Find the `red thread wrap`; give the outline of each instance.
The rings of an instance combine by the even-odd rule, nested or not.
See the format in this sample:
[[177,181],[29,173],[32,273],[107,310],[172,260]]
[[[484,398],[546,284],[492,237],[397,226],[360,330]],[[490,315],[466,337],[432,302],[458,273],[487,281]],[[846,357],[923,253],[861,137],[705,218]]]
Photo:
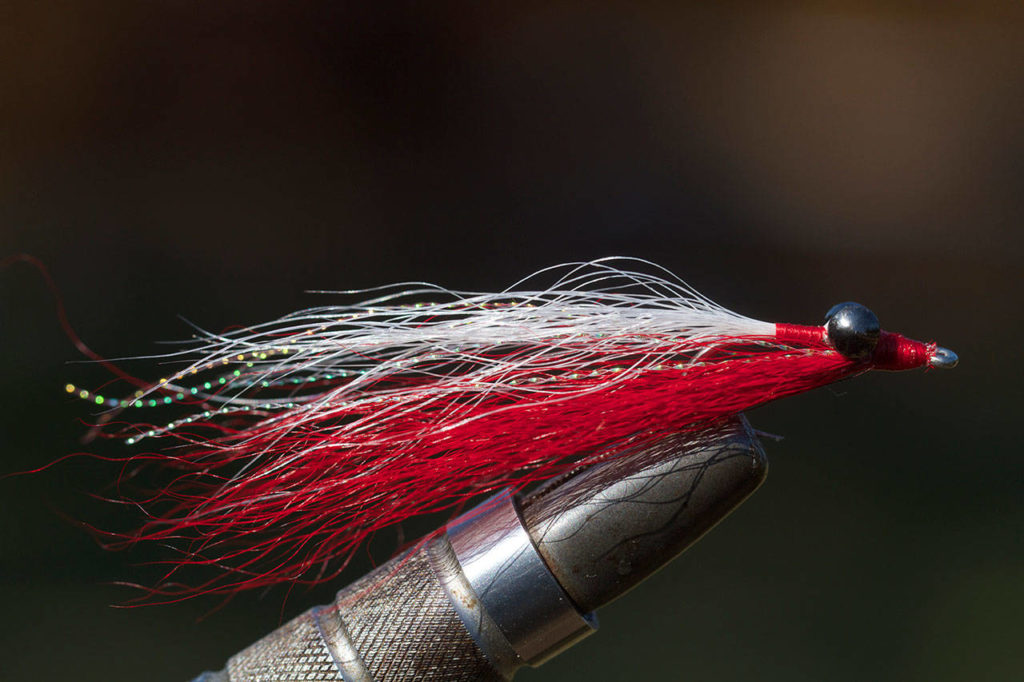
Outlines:
[[[936,345],[915,340],[896,333],[882,331],[874,352],[868,362],[872,369],[895,371],[914,369],[927,366],[935,351]],[[781,342],[812,345],[823,343],[830,345],[824,326],[809,326],[780,323],[776,325],[776,337]]]

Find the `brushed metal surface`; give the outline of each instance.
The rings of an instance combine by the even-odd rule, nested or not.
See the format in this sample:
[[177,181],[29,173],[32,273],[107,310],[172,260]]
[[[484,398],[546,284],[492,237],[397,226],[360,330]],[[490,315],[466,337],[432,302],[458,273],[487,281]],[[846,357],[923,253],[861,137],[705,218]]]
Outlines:
[[706,434],[679,435],[581,472],[553,486],[544,488],[523,503],[523,517],[548,567],[581,611],[592,611],[619,597],[662,568],[725,517],[760,485],[767,474],[767,457],[745,419],[740,417]]
[[577,618],[623,594],[684,550],[746,498],[763,481],[768,461],[747,422],[739,418],[704,434],[675,437],[553,480],[521,501],[508,495],[490,500],[450,525],[447,534],[436,534],[337,593],[334,603],[307,611],[230,659],[225,671],[202,674],[195,682],[442,682],[507,682],[520,666],[540,663],[571,640],[555,625],[569,608]]
[[580,613],[549,569],[540,555],[518,511],[518,503],[511,491],[506,489],[448,524],[447,531],[451,546],[464,574],[486,613],[493,619],[506,639],[524,663],[536,666],[596,631],[596,617]]

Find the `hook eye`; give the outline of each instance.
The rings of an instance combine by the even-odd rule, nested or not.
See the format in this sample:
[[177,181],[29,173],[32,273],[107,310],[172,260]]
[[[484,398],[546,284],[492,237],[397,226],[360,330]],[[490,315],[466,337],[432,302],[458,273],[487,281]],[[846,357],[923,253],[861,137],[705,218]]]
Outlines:
[[959,359],[957,354],[951,350],[940,346],[937,346],[931,355],[928,362],[929,367],[944,369],[950,369],[957,366]]

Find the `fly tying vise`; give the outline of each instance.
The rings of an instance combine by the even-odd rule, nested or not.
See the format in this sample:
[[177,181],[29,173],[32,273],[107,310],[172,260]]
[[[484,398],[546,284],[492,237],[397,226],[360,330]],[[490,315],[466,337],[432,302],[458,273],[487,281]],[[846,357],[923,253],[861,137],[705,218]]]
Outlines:
[[[422,283],[394,285],[357,304],[311,308],[271,322],[219,334],[203,332],[181,350],[161,358],[182,363],[180,369],[124,398],[107,398],[69,384],[66,390],[105,408],[99,433],[122,439],[139,451],[127,458],[134,481],[151,472],[158,482],[144,495],[145,523],[134,533],[107,536],[113,547],[154,540],[174,545],[181,555],[152,593],[169,599],[209,592],[225,593],[280,583],[320,583],[336,576],[362,543],[381,530],[416,515],[461,507],[475,496],[546,479],[681,432],[695,434],[748,408],[874,369],[949,368],[958,362],[952,351],[881,330],[875,314],[857,303],[843,303],[830,310],[824,326],[776,324],[749,319],[716,305],[667,272],[642,261],[607,259],[546,269],[499,293],[457,292]],[[187,587],[180,582],[183,568],[196,565],[217,566],[216,576]],[[172,421],[124,419],[160,407],[180,410]],[[627,262],[639,263],[658,274],[622,269]]]

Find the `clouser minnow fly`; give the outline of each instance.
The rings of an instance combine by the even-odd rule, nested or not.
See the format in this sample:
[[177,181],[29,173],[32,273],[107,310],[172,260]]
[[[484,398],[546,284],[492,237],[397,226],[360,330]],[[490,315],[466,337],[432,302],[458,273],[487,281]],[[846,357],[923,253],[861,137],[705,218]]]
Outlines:
[[[776,324],[746,318],[718,306],[663,270],[657,275],[620,269],[624,262],[657,268],[641,261],[607,259],[546,269],[499,293],[458,292],[423,283],[406,283],[373,291],[374,298],[357,304],[311,308],[270,322],[221,334],[202,332],[182,350],[160,357],[181,363],[181,369],[123,399],[110,399],[68,384],[67,390],[108,409],[102,430],[138,449],[129,458],[133,480],[161,480],[141,501],[147,520],[135,533],[113,536],[112,546],[154,541],[175,545],[181,556],[153,593],[170,599],[207,592],[230,592],[283,582],[318,583],[335,577],[362,543],[378,531],[419,514],[459,507],[477,494],[524,486],[679,432],[693,433],[740,411],[874,369],[897,370],[956,365],[952,351],[881,330],[874,314],[855,302],[833,307],[824,326]],[[124,418],[166,406],[180,410],[173,422],[124,424]],[[184,588],[182,570],[191,565],[216,565],[215,577]]]

